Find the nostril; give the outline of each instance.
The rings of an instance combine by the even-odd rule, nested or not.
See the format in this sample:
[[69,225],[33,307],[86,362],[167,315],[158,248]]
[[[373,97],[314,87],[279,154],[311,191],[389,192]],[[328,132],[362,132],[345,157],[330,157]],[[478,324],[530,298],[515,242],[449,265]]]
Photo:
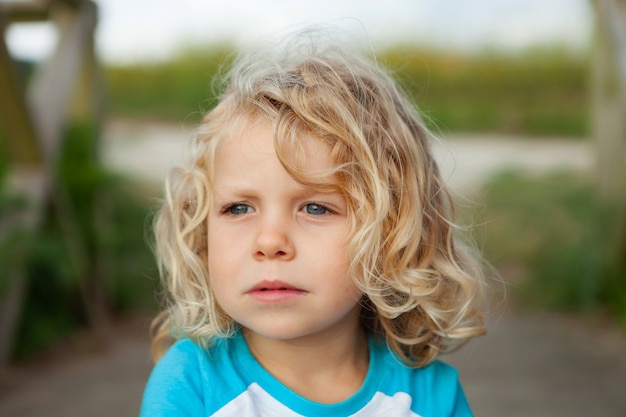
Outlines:
[[[295,254],[295,247],[290,243],[286,237],[281,237],[281,240],[275,238],[263,240],[259,238],[256,243],[256,247],[253,250],[252,254],[257,259],[270,259],[274,258],[278,259],[287,260],[291,259]],[[267,233],[264,237],[264,238],[268,237]]]
[[[287,252],[280,250],[275,252],[274,251],[274,256],[281,257],[283,257],[287,255]],[[264,257],[266,256],[266,252],[262,251],[257,251],[256,254],[256,256],[260,257]]]

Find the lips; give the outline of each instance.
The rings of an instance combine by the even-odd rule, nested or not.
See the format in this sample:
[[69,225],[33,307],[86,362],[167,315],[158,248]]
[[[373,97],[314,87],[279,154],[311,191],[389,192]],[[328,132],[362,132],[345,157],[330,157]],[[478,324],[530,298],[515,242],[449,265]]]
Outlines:
[[247,294],[257,301],[264,303],[281,303],[294,300],[309,293],[305,290],[277,280],[275,281],[263,281],[259,283],[247,292]]
[[252,288],[249,292],[258,291],[305,291],[303,290],[281,281],[263,281]]

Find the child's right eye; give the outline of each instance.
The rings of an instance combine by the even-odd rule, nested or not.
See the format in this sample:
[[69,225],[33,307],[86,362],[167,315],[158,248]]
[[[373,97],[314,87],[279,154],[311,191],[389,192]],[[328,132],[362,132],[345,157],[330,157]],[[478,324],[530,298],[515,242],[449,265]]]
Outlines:
[[223,211],[223,213],[227,214],[236,215],[241,215],[249,213],[253,211],[252,207],[246,204],[241,203],[237,203],[226,207]]

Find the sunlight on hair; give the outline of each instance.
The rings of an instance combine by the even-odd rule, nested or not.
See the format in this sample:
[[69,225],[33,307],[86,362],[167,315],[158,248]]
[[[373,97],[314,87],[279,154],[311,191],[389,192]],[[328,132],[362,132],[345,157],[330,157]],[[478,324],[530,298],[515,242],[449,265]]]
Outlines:
[[480,258],[457,240],[452,199],[441,178],[431,151],[432,136],[414,107],[385,70],[378,67],[373,56],[367,58],[349,48],[342,35],[324,30],[303,30],[278,42],[267,41],[238,57],[221,84],[224,88],[217,107],[207,114],[194,140],[195,158],[190,165],[173,171],[166,186],[164,203],[155,225],[156,245],[167,295],[167,313],[157,319],[154,355],[158,359],[167,347],[166,339],[187,337],[206,347],[217,337],[230,336],[237,325],[221,311],[211,291],[206,264],[207,236],[207,212],[211,198],[212,170],[217,144],[255,121],[269,122],[274,129],[276,154],[288,173],[301,184],[315,184],[324,173],[306,172],[292,150],[303,146],[301,138],[313,136],[329,146],[336,176],[347,200],[351,230],[349,248],[351,277],[364,293],[362,323],[370,332],[384,340],[406,364],[424,367],[441,353],[452,350],[474,337],[485,333],[482,312],[484,278]]

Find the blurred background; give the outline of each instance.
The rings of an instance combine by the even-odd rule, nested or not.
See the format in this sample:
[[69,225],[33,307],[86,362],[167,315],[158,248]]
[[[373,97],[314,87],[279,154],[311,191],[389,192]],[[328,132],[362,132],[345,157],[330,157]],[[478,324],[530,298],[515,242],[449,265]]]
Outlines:
[[449,358],[458,367],[477,416],[626,416],[626,158],[626,2],[622,0],[394,0],[290,2],[285,0],[242,2],[188,0],[176,1],[70,0],[0,1],[0,250],[0,415],[15,416],[127,415],[137,414],[143,386],[149,372],[148,323],[158,308],[158,274],[150,247],[150,223],[167,169],[185,159],[185,147],[202,115],[215,105],[214,75],[224,72],[234,51],[264,37],[311,24],[332,24],[354,34],[356,47],[374,54],[414,99],[438,139],[433,148],[459,202],[459,223],[471,225],[469,233],[498,275],[492,279],[494,307],[488,321],[490,335]]

